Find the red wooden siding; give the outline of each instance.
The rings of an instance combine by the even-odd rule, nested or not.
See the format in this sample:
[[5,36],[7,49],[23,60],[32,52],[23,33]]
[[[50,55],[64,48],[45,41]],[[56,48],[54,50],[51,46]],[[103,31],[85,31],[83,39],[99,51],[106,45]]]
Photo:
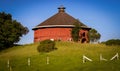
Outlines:
[[[65,41],[70,41],[71,39],[71,28],[39,28],[41,29],[34,30],[34,42],[38,42],[43,40],[50,39],[58,40]],[[80,30],[80,34],[79,34],[81,38],[85,38],[87,43],[88,39],[88,31],[86,30]],[[83,34],[84,33],[86,34]],[[85,36],[84,37],[84,35],[85,35]]]

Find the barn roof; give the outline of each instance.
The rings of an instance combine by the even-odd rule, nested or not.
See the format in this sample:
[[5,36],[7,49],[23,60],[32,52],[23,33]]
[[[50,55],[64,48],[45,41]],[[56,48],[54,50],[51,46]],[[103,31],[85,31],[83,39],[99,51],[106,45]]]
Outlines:
[[[35,29],[49,27],[74,27],[73,23],[74,24],[76,20],[76,19],[65,12],[65,7],[61,6],[58,8],[58,13],[57,13],[43,22],[38,25],[34,28],[33,27],[33,31]],[[80,24],[82,28],[88,28],[86,25],[79,21],[79,25]]]

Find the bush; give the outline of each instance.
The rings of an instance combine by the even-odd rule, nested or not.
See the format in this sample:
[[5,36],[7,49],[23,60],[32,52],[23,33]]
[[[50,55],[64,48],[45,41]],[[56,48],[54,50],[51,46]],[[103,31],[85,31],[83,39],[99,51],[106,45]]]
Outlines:
[[37,48],[38,52],[49,52],[54,50],[55,48],[56,50],[55,45],[55,41],[48,40],[44,40],[43,42],[42,40]]
[[120,39],[113,39],[106,41],[105,44],[108,45],[120,45]]

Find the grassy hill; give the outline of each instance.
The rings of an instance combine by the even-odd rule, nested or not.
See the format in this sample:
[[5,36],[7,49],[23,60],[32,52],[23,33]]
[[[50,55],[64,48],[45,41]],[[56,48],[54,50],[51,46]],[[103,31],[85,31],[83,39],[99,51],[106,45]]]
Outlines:
[[[57,50],[47,53],[38,53],[37,50],[38,43],[32,44],[21,46],[16,46],[12,48],[5,50],[1,52],[0,53],[0,71],[10,71],[9,69],[11,69],[11,71],[118,71],[120,70],[120,60],[114,60],[110,61],[110,60],[116,53],[120,54],[120,46],[108,46],[101,44],[83,44],[68,42],[56,42],[56,44]],[[83,61],[83,55],[84,55],[88,57],[93,60],[92,62],[86,61],[84,64]],[[109,61],[100,61],[100,54],[103,54],[101,55]],[[28,58],[32,59],[31,60],[31,64],[32,65],[28,66]],[[8,59],[10,62],[10,68],[7,67],[7,63]],[[48,65],[46,61],[47,57],[49,57],[49,63]]]

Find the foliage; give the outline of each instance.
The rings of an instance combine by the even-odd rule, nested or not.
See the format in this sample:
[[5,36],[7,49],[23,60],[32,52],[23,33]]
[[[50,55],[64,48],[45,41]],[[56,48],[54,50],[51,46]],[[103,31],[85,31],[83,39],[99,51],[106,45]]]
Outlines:
[[120,45],[120,39],[111,39],[107,41],[104,43],[107,45]]
[[18,21],[12,19],[12,15],[10,14],[8,14],[4,12],[0,12],[0,48],[1,46],[0,51],[1,49],[10,48],[8,47],[13,46],[13,44],[18,42],[20,39],[21,36],[22,38],[22,35],[26,35],[28,32],[28,28],[23,26],[20,22],[16,22]]
[[38,52],[49,52],[54,50],[55,48],[55,41],[48,40],[44,40],[43,42],[42,40],[37,48]]
[[77,19],[76,22],[72,25],[76,26],[72,28],[71,33],[71,34],[73,41],[78,42],[80,38],[79,36],[79,32],[81,28],[80,27],[79,21]]
[[100,34],[97,30],[93,29],[92,28],[89,32],[89,37],[91,42],[96,42],[100,39],[101,35]]

